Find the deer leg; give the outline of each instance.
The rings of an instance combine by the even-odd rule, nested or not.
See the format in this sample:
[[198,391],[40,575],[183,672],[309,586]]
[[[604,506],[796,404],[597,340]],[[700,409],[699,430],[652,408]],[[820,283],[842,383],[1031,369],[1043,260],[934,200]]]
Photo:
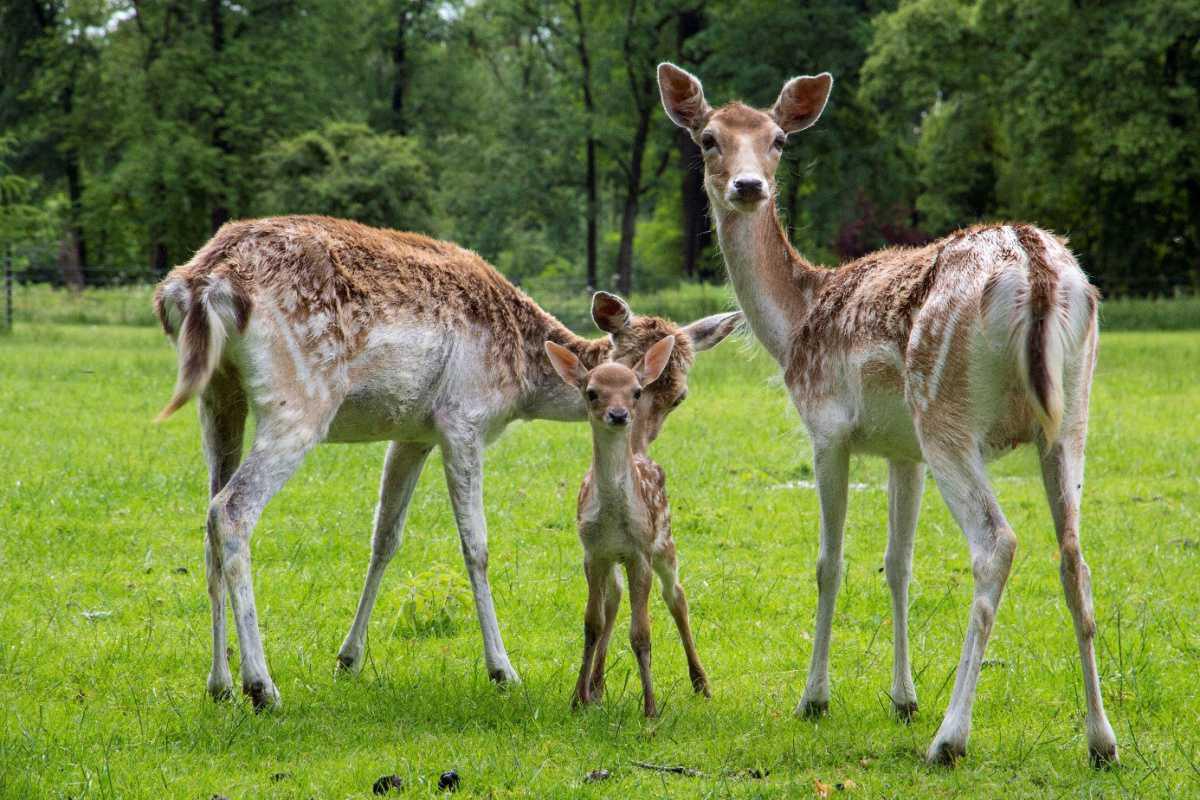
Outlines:
[[389,447],[384,466],[374,524],[371,556],[363,588],[352,625],[341,646],[337,658],[337,670],[356,673],[361,669],[368,624],[380,587],[383,576],[401,541],[409,503],[427,457],[431,449],[430,445],[393,442]]
[[630,633],[631,646],[637,661],[643,692],[644,716],[649,717],[656,717],[658,713],[652,686],[651,665],[651,635],[648,603],[652,580],[652,573],[649,565],[638,558],[626,564],[626,568],[632,613]]
[[[198,404],[202,437],[202,446],[210,477],[210,502],[228,482],[237,468],[241,458],[247,406],[245,396],[234,378],[219,370],[202,393]],[[221,571],[220,546],[206,531],[204,547],[207,585],[211,609],[212,643],[212,663],[207,682],[207,691],[215,699],[226,699],[232,695],[232,678],[228,662],[226,618],[226,589]]]
[[828,671],[830,641],[833,616],[842,574],[842,544],[847,498],[849,459],[848,449],[840,443],[814,446],[814,467],[820,501],[820,541],[816,573],[819,595],[812,658],[805,690],[796,713],[807,718],[816,718],[827,712],[830,694]]
[[251,576],[250,537],[265,505],[298,468],[305,454],[316,442],[316,435],[298,435],[294,429],[277,436],[269,422],[260,419],[254,445],[250,453],[210,505],[208,520],[208,538],[219,551],[221,573],[229,593],[239,641],[243,692],[250,696],[256,710],[279,705],[279,694],[268,672],[259,629]]
[[1041,461],[1044,483],[1056,530],[1060,553],[1060,575],[1067,605],[1072,616],[1081,662],[1087,709],[1086,724],[1090,761],[1095,767],[1118,763],[1117,744],[1113,730],[1106,716],[1101,695],[1093,641],[1096,629],[1089,569],[1083,558],[1079,538],[1079,511],[1084,462],[1084,441],[1087,426],[1085,422],[1080,428],[1065,431],[1063,439],[1048,447],[1042,446]]
[[924,482],[924,465],[920,463],[891,461],[889,465],[888,497],[889,505],[887,550],[885,556],[885,570],[892,600],[894,648],[893,677],[891,696],[895,711],[901,719],[908,721],[915,715],[918,706],[916,692],[912,677],[908,644],[908,592],[913,555],[915,531],[919,514]]
[[605,690],[605,667],[608,649],[621,601],[623,587],[617,570],[613,564],[608,571],[608,576],[604,591],[604,626],[597,645],[593,662],[590,684],[590,694],[594,701],[602,697]]
[[706,673],[699,659],[690,625],[689,611],[685,592],[679,580],[675,548],[673,542],[654,558],[654,568],[660,579],[663,598],[671,613],[675,623],[685,652],[691,683],[695,692],[711,698],[711,691]]
[[592,672],[594,660],[606,625],[606,585],[613,568],[611,564],[598,562],[585,556],[584,571],[588,588],[588,597],[585,611],[584,630],[584,644],[582,662],[572,702],[572,707],[599,701],[599,694],[592,694]]
[[975,449],[963,448],[955,453],[925,451],[940,491],[966,538],[970,551],[975,586],[969,620],[951,699],[943,720],[927,753],[927,759],[933,763],[952,764],[965,753],[970,730],[972,707],[980,670],[1004,586],[1010,572],[1017,541],[1001,511],[988,481],[982,456]]
[[483,510],[482,475],[484,438],[476,431],[466,433],[446,433],[441,444],[447,483],[460,537],[462,552],[471,583],[483,639],[485,661],[490,678],[497,683],[516,683],[520,680],[509,660],[501,637],[487,574],[488,560],[486,519]]

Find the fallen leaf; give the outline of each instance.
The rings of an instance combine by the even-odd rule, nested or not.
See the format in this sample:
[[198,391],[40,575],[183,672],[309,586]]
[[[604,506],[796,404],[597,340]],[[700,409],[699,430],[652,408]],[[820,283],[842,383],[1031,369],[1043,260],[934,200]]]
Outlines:
[[822,798],[829,798],[833,791],[833,786],[827,784],[816,778],[813,779],[814,787],[814,792],[817,797]]

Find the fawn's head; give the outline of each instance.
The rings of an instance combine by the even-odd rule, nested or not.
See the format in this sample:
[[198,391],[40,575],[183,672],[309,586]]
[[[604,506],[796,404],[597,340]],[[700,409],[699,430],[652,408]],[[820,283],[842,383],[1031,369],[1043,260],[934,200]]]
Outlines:
[[670,336],[675,340],[665,367],[656,380],[644,382],[642,394],[634,401],[634,449],[643,450],[658,436],[666,416],[682,404],[688,393],[688,376],[696,353],[710,349],[725,339],[742,321],[742,313],[737,311],[711,315],[682,326],[658,317],[634,315],[623,299],[605,292],[597,292],[593,297],[592,314],[595,325],[610,335],[612,346],[609,356],[612,362],[632,368],[647,356],[652,346]]
[[588,418],[594,429],[615,431],[627,436],[639,419],[638,406],[646,386],[655,382],[666,368],[676,343],[674,336],[668,336],[649,348],[641,360],[632,368],[613,362],[605,362],[588,371],[570,350],[550,341],[545,342],[546,351],[555,370],[564,382],[582,392],[587,408]]
[[671,120],[689,132],[702,151],[705,165],[705,185],[713,206],[727,211],[753,213],[774,197],[776,170],[789,135],[811,127],[822,114],[832,86],[832,76],[828,73],[793,78],[786,83],[772,108],[761,111],[735,101],[713,110],[706,101],[700,81],[690,73],[670,63],[661,63],[658,68],[658,79],[663,106]]

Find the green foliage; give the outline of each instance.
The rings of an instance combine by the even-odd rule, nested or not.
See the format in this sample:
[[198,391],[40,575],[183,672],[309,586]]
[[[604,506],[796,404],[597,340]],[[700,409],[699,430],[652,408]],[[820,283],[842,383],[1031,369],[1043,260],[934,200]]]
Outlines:
[[[588,425],[539,422],[514,426],[488,451],[486,485],[491,585],[505,643],[524,683],[502,692],[489,682],[472,608],[446,636],[389,635],[409,596],[408,571],[466,576],[440,461],[434,453],[416,488],[402,545],[384,579],[370,630],[368,665],[356,679],[334,679],[335,654],[352,618],[370,555],[369,533],[386,444],[318,447],[262,516],[253,538],[254,585],[268,661],[284,698],[279,712],[255,715],[243,697],[216,704],[203,695],[211,644],[203,549],[208,484],[194,409],[156,427],[148,422],[172,390],[176,355],[156,329],[20,325],[0,346],[0,558],[7,569],[0,587],[0,796],[18,798],[367,798],[377,777],[398,772],[409,787],[401,798],[433,797],[438,773],[457,768],[464,797],[813,798],[813,780],[859,784],[843,798],[1193,797],[1200,754],[1200,688],[1197,683],[1200,460],[1194,424],[1200,413],[1200,337],[1195,333],[1103,333],[1090,422],[1081,543],[1095,592],[1096,648],[1105,702],[1122,748],[1121,769],[1088,768],[1079,661],[1035,453],[1025,448],[991,467],[1001,506],[1020,543],[981,674],[969,753],[954,770],[927,768],[920,760],[947,704],[972,595],[969,550],[931,480],[926,483],[911,588],[911,649],[921,710],[910,726],[892,718],[890,593],[881,567],[886,546],[887,465],[875,458],[852,462],[843,584],[834,621],[831,714],[815,725],[791,714],[803,688],[817,596],[813,571],[820,514],[815,490],[785,486],[811,477],[808,444],[765,355],[732,341],[697,359],[687,402],[672,414],[652,453],[667,471],[675,537],[698,650],[714,686],[711,700],[693,697],[674,624],[656,589],[651,598],[653,668],[662,717],[643,721],[625,597],[612,641],[606,698],[597,708],[572,712],[569,699],[581,652],[585,589],[574,519],[575,492],[591,458]],[[633,767],[634,761],[692,767],[704,776],[665,775]],[[584,775],[602,767],[612,778],[585,785]]]
[[456,636],[462,628],[472,623],[474,618],[471,612],[473,602],[470,587],[460,570],[438,564],[404,581],[400,611],[392,630],[393,635],[405,638],[442,638]]
[[266,187],[261,197],[262,214],[313,213],[349,218],[371,225],[430,233],[432,221],[432,179],[416,142],[410,138],[373,132],[367,125],[359,123],[331,123],[320,131],[310,131],[279,143],[263,155]]

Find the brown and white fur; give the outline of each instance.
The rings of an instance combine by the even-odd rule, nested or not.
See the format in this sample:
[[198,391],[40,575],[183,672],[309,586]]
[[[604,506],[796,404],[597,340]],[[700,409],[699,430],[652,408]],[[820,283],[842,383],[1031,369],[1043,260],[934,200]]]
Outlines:
[[975,583],[967,633],[949,707],[927,755],[931,762],[951,762],[965,753],[980,667],[1017,541],[998,504],[984,465],[989,460],[1027,442],[1036,444],[1060,548],[1061,578],[1080,649],[1087,708],[1087,735],[1093,764],[1115,763],[1118,747],[1103,708],[1094,653],[1095,622],[1088,569],[1081,555],[1078,531],[1089,395],[1097,348],[1097,294],[1062,240],[1028,224],[1000,224],[972,227],[921,247],[883,250],[832,270],[816,268],[792,248],[777,218],[775,172],[787,137],[814,124],[822,112],[833,83],[829,73],[788,80],[771,110],[758,110],[736,102],[712,110],[696,77],[668,63],[657,71],[663,102],[669,117],[690,133],[703,150],[706,186],[731,281],[752,330],[784,370],[785,382],[812,439],[821,513],[817,578],[819,597],[811,669],[798,713],[816,716],[826,711],[829,700],[828,660],[832,617],[842,573],[842,545],[850,454],[869,453],[889,459],[889,531],[885,569],[892,596],[894,635],[893,704],[904,719],[917,708],[907,646],[907,593],[925,462],[969,544]]
[[[483,509],[483,453],[485,445],[516,419],[583,420],[586,409],[577,392],[565,388],[543,357],[543,341],[559,342],[590,367],[609,359],[634,363],[662,336],[674,334],[680,341],[661,392],[648,390],[642,403],[671,405],[686,391],[686,372],[694,353],[716,344],[737,321],[736,313],[712,316],[682,328],[658,318],[633,316],[624,301],[601,292],[594,297],[593,317],[610,336],[596,342],[579,338],[514,287],[476,254],[446,242],[324,217],[281,217],[226,224],[187,264],[173,270],[155,292],[156,311],[166,333],[179,345],[179,374],[175,392],[161,419],[198,394],[203,446],[211,477],[205,554],[212,614],[212,665],[207,688],[216,698],[230,694],[232,681],[227,660],[224,601],[228,591],[240,646],[242,687],[258,708],[277,704],[280,696],[269,674],[260,636],[250,572],[250,536],[265,505],[297,469],[306,453],[319,442],[391,441],[383,470],[368,571],[356,615],[338,654],[339,668],[355,671],[361,667],[368,622],[384,571],[399,546],[408,504],[428,453],[439,446],[483,637],[486,668],[495,681],[517,680],[501,638],[487,577],[487,535]],[[258,420],[250,453],[242,460],[243,432],[248,411]]]
[[699,661],[691,631],[686,598],[679,579],[663,470],[636,446],[632,431],[651,411],[638,408],[644,387],[652,387],[666,366],[676,340],[670,335],[651,347],[635,368],[609,362],[588,370],[570,350],[548,340],[545,347],[551,363],[567,385],[580,392],[587,407],[593,442],[592,464],[582,483],[577,503],[577,524],[584,551],[584,572],[589,590],[585,614],[583,658],[572,705],[597,702],[603,694],[606,653],[620,603],[621,585],[617,567],[623,565],[628,583],[632,613],[630,641],[637,660],[643,691],[644,714],[650,718],[658,714],[651,681],[650,654],[651,646],[648,601],[654,572],[660,577],[662,593],[676,623],[688,663],[693,689],[710,697],[707,676]]

